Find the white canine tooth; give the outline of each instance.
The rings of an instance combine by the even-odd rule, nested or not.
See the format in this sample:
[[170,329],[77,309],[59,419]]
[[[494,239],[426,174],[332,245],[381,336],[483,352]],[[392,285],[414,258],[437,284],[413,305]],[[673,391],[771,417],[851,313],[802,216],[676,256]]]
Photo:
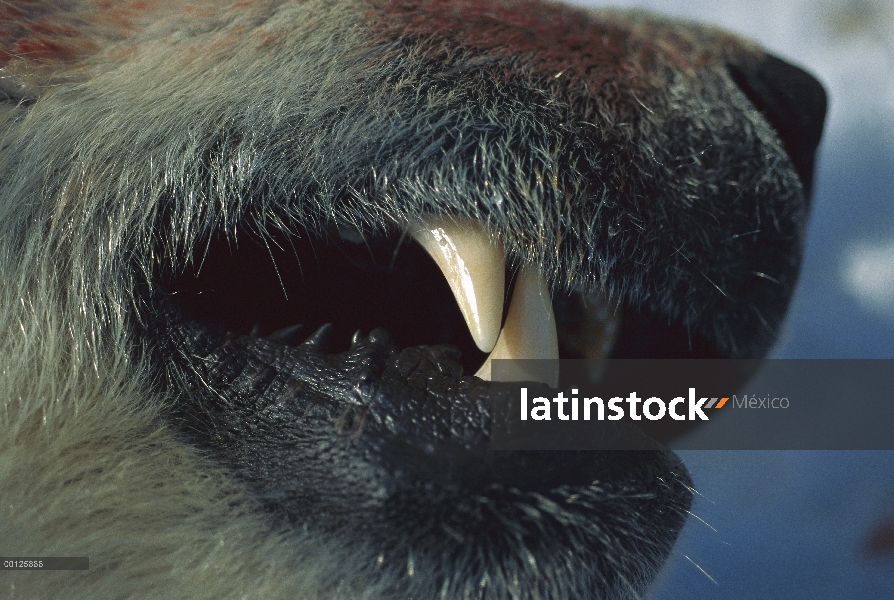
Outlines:
[[491,359],[551,359],[550,362],[539,363],[535,366],[525,366],[523,371],[507,374],[506,381],[538,381],[554,387],[558,387],[558,347],[557,332],[550,294],[543,276],[533,268],[525,267],[518,275],[505,325],[493,350],[475,376],[491,381]]
[[500,244],[490,238],[479,222],[469,219],[431,217],[422,220],[410,228],[411,235],[433,258],[445,276],[476,344],[482,351],[487,352],[494,348],[499,335],[504,298],[505,276],[505,254]]

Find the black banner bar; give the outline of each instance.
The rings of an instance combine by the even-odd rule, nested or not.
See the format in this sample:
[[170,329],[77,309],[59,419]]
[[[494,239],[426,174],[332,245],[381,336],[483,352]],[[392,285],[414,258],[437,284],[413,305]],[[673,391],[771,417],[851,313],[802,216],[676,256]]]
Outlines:
[[[492,369],[494,384],[491,445],[493,450],[616,450],[647,449],[666,445],[673,449],[702,450],[894,450],[894,360],[820,359],[770,359],[762,360],[573,360],[551,361],[493,360]],[[527,374],[555,373],[558,368],[559,388],[525,380]]]

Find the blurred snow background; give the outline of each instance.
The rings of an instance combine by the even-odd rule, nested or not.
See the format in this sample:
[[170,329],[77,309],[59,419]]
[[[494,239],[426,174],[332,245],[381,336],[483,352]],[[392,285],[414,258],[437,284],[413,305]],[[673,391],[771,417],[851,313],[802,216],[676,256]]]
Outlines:
[[[804,358],[894,358],[894,0],[621,0],[614,2],[579,0],[575,4],[591,6],[634,6],[716,24],[757,40],[773,53],[810,71],[824,83],[830,96],[830,110],[818,159],[807,249],[800,283],[776,356]],[[653,592],[654,600],[687,599],[894,599],[894,557],[869,557],[863,550],[873,528],[894,513],[894,452],[721,452],[681,451],[700,493],[677,547]]]

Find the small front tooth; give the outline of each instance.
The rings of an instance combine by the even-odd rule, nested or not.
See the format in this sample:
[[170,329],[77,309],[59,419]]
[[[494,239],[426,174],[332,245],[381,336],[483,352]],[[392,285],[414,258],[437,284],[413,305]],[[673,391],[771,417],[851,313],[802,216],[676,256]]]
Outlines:
[[323,350],[325,350],[331,340],[333,327],[332,323],[326,323],[319,328],[302,343],[305,346],[315,346]]
[[527,267],[522,269],[516,282],[506,321],[495,347],[475,376],[487,380],[492,380],[491,363],[492,359],[551,359],[547,362],[522,365],[522,370],[508,375],[506,379],[512,381],[539,381],[556,388],[558,384],[558,346],[556,325],[549,291],[543,276],[533,268]]
[[504,298],[505,272],[505,254],[500,244],[489,237],[480,223],[469,219],[449,219],[441,217],[429,217],[412,226],[410,232],[416,241],[431,255],[445,276],[476,344],[482,351],[487,352],[493,349],[499,336]]

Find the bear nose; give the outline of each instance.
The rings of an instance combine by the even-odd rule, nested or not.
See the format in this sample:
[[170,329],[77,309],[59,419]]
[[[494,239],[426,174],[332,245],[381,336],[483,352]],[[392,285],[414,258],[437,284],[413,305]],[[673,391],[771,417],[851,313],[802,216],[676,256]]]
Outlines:
[[804,186],[805,198],[809,200],[812,182],[815,153],[821,137],[828,102],[826,93],[821,83],[809,73],[772,55],[767,55],[765,59],[755,65],[727,65],[730,73],[736,83],[754,105],[777,131],[789,155]]

